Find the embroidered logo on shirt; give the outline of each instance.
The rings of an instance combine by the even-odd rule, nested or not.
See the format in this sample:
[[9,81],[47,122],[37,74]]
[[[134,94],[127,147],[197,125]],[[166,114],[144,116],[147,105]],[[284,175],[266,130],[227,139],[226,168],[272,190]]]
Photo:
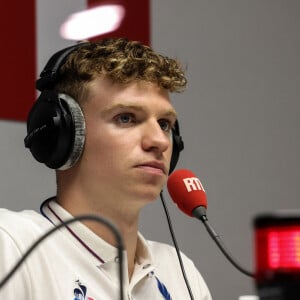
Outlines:
[[78,280],[76,280],[75,283],[76,283],[76,287],[73,292],[74,294],[74,296],[73,300],[95,300],[94,298],[90,297],[87,296],[87,287],[84,285]]

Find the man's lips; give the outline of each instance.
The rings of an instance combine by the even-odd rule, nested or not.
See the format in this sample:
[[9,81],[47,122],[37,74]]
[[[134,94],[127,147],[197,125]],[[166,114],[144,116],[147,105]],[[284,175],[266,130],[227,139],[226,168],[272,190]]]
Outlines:
[[165,175],[166,173],[166,168],[164,164],[164,163],[156,161],[151,161],[149,162],[144,162],[140,164],[136,165],[136,167],[141,168],[147,168],[156,169],[162,171]]

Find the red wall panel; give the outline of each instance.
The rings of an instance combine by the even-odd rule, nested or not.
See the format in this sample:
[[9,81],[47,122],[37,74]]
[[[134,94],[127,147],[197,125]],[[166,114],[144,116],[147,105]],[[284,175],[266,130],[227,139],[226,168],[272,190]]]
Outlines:
[[120,26],[120,28],[113,32],[101,36],[101,38],[108,37],[126,37],[133,40],[136,40],[148,45],[150,44],[150,0],[127,0],[111,1],[91,0],[87,0],[88,7],[92,7],[103,4],[110,3],[120,4],[124,6],[126,11],[125,16]]
[[20,121],[25,120],[29,109],[35,98],[35,87],[34,87],[36,75],[36,50],[35,17],[35,0],[29,0],[23,1],[14,0],[10,1],[1,1],[1,11],[0,26],[2,43],[0,48],[1,66],[0,78],[1,90],[1,95],[0,99],[1,103],[0,118],[5,119],[19,120]]

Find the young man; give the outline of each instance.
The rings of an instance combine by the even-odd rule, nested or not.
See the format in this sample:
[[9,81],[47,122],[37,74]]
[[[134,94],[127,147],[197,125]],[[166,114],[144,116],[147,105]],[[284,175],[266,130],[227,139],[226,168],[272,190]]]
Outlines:
[[[24,141],[36,159],[57,170],[57,195],[41,204],[41,214],[30,211],[17,213],[4,210],[0,211],[0,241],[1,251],[0,264],[1,274],[5,274],[35,240],[49,229],[63,221],[82,214],[95,214],[111,220],[118,228],[123,238],[125,247],[124,260],[124,299],[145,300],[167,299],[180,300],[191,298],[182,275],[174,248],[164,244],[145,240],[138,230],[139,213],[144,206],[156,199],[167,180],[174,154],[174,129],[177,125],[176,112],[170,100],[169,93],[181,91],[187,85],[183,71],[175,60],[159,55],[148,47],[125,39],[108,39],[97,43],[84,43],[58,53],[51,58],[36,85],[43,92],[31,111],[28,121],[28,135]],[[89,299],[100,300],[119,299],[118,262],[115,239],[108,228],[96,222],[84,221],[69,225],[43,242],[0,292],[4,299]],[[191,261],[182,253],[183,263],[194,298],[200,300],[211,300],[207,286]]]

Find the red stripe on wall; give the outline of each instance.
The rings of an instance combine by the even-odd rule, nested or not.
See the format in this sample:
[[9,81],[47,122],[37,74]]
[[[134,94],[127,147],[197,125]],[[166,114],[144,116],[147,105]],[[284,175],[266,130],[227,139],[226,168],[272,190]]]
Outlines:
[[101,38],[110,37],[126,37],[132,40],[136,40],[148,45],[150,44],[150,0],[127,0],[111,1],[87,0],[87,7],[94,7],[98,5],[105,4],[109,3],[120,4],[124,6],[126,11],[124,19],[121,24],[120,28],[113,32],[101,36]]
[[1,103],[0,118],[5,119],[19,120],[22,121],[26,119],[28,111],[33,102],[35,95],[36,59],[35,15],[35,0],[20,1],[16,0],[14,1],[2,1],[1,6],[1,16],[0,20],[1,36],[2,41],[0,49],[1,63],[0,81],[1,85],[1,95],[0,99]]

